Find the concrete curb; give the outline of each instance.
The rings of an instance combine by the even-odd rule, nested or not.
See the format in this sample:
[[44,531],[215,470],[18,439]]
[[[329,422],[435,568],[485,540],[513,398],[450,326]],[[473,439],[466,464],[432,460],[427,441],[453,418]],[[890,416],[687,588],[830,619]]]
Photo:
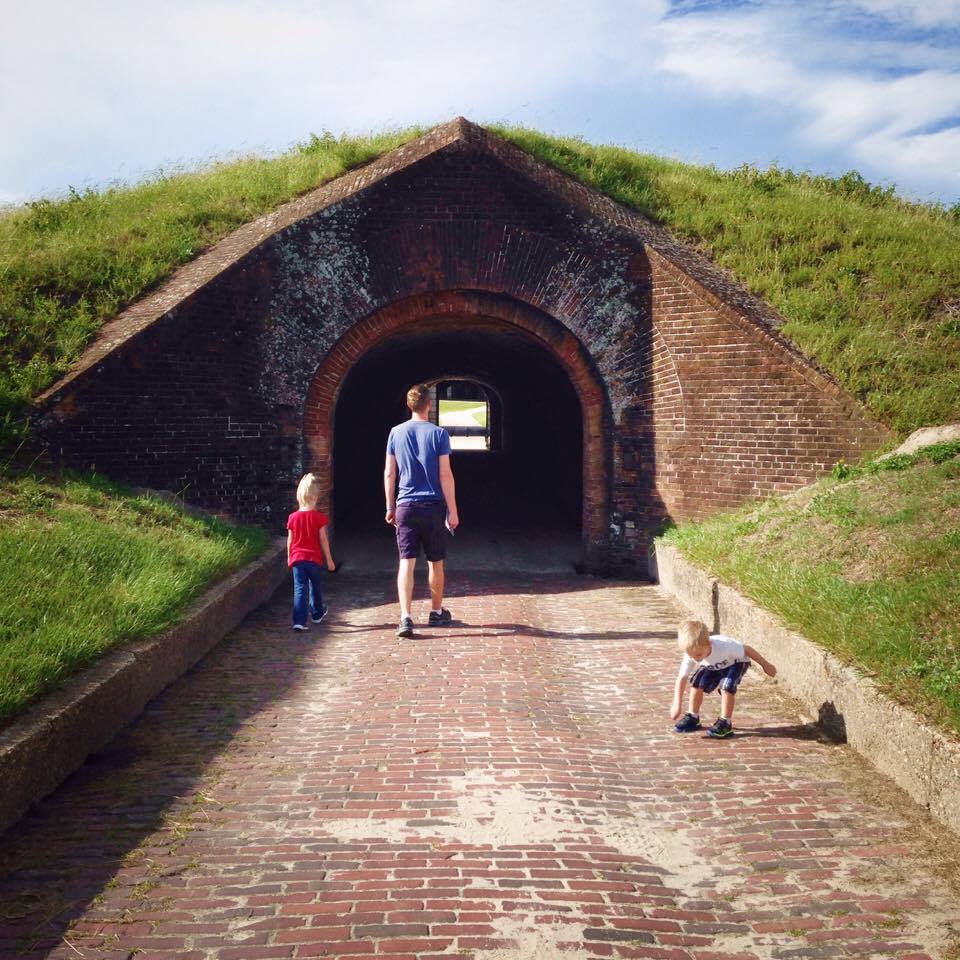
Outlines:
[[747,641],[778,667],[777,682],[806,708],[812,719],[836,737],[847,742],[879,771],[889,777],[947,827],[960,835],[960,744],[882,693],[870,678],[788,627],[777,617],[683,558],[675,548],[657,541],[650,569],[654,578],[714,632],[722,632]]
[[208,590],[187,609],[182,620],[157,636],[125,645],[67,681],[64,687],[42,697],[0,733],[0,833],[16,822],[31,806],[54,789],[143,710],[147,703],[198,661],[252,610],[269,599],[286,576],[286,544],[278,540],[259,558]]

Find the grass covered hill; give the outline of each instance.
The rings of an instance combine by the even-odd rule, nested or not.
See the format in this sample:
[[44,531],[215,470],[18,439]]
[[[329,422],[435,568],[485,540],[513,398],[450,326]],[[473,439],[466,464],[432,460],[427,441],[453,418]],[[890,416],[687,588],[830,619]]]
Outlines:
[[[750,289],[772,303],[788,320],[782,331],[835,376],[877,417],[903,435],[918,426],[960,419],[960,221],[955,211],[899,200],[891,190],[872,187],[854,173],[835,179],[748,167],[729,172],[513,127],[497,131],[530,153],[666,225],[679,236],[698,245]],[[60,200],[40,200],[0,217],[0,442],[16,438],[29,400],[69,369],[103,322],[237,226],[414,137],[422,131],[413,129],[360,138],[315,137],[274,158],[245,158],[100,191],[74,192]]]
[[905,202],[893,190],[869,185],[856,171],[834,179],[772,168],[765,171],[746,166],[729,172],[607,146],[595,147],[579,140],[548,137],[529,130],[499,131],[532,154],[670,228],[675,235],[697,245],[752,292],[766,299],[787,319],[781,332],[829,371],[880,420],[902,435],[922,426],[960,420],[960,203],[951,209]]
[[414,138],[421,130],[344,139],[314,137],[285,154],[268,159],[248,157],[169,175],[160,174],[138,185],[75,192],[60,200],[41,199],[0,217],[0,446],[19,435],[19,424],[30,400],[66,372],[103,323],[231,231],[293,198]]
[[35,697],[60,685],[66,678],[123,642],[149,636],[169,626],[205,587],[261,554],[269,540],[260,529],[229,526],[212,519],[196,519],[158,497],[135,494],[95,476],[18,474],[0,472],[0,728]]
[[911,456],[895,456],[860,467],[837,466],[833,475],[796,493],[678,527],[665,535],[685,557],[779,615],[802,634],[871,674],[893,699],[909,705],[939,726],[960,734],[960,522],[960,440],[928,447]]

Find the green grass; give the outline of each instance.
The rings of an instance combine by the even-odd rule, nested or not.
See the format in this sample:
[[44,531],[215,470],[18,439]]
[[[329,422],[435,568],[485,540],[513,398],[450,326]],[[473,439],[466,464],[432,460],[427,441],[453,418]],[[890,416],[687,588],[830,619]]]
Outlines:
[[942,727],[960,733],[960,513],[960,441],[929,447],[911,456],[900,456],[858,467],[838,466],[833,475],[793,496],[773,499],[670,530],[664,537],[688,558],[782,617],[801,633],[873,675],[890,696],[911,706]]
[[289,152],[269,159],[250,157],[157,177],[137,185],[77,193],[60,200],[42,200],[0,217],[0,447],[22,433],[22,419],[29,400],[66,372],[105,321],[172,274],[174,270],[241,225],[295,197],[417,136],[419,128],[367,137],[313,137]]
[[35,697],[60,685],[66,678],[121,643],[155,634],[177,620],[185,606],[211,582],[248,562],[265,550],[268,535],[259,529],[229,526],[214,520],[192,518],[160,498],[132,493],[95,476],[66,475],[46,477],[35,474],[0,477],[0,724],[17,714]]
[[441,421],[445,414],[449,413],[470,411],[474,420],[478,426],[486,426],[487,416],[487,408],[484,401],[468,400],[452,400],[440,399],[439,404],[439,417]]
[[[535,156],[667,225],[678,235],[697,244],[787,317],[783,332],[830,371],[879,418],[903,435],[918,426],[960,419],[960,226],[956,211],[901,200],[890,190],[869,186],[856,173],[833,179],[746,167],[731,172],[515,128],[497,130]],[[68,370],[103,322],[237,226],[416,136],[419,129],[355,138],[314,137],[285,154],[270,158],[246,158],[99,192],[73,193],[63,200],[41,200],[0,218],[0,445],[18,436],[28,401]]]
[[869,186],[856,172],[836,179],[747,167],[727,172],[609,146],[594,146],[577,139],[560,139],[522,128],[497,128],[499,133],[533,155],[669,227],[677,235],[696,244],[787,318],[782,332],[829,371],[877,417],[903,435],[921,426],[960,420],[960,204],[951,209],[901,200],[892,190]]

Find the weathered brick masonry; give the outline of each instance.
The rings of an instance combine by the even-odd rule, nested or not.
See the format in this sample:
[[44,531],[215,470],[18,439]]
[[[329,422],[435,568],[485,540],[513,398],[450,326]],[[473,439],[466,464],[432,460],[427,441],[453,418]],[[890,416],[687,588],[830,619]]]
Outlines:
[[[562,423],[550,425],[560,446],[583,458],[582,529],[587,560],[594,569],[643,570],[649,532],[668,516],[680,520],[808,482],[841,458],[855,458],[887,437],[834,382],[778,336],[779,317],[697,254],[645,219],[543,164],[484,129],[458,119],[236,231],[107,325],[72,373],[39,399],[35,427],[56,458],[135,483],[185,490],[190,499],[274,526],[289,506],[292,483],[308,467],[327,478],[328,507],[333,499],[334,416],[343,381],[366,352],[401,342],[427,349],[442,330],[494,349],[533,351],[564,372],[577,396],[583,421],[575,438]],[[472,375],[468,357],[452,357],[440,374]],[[537,382],[509,385],[536,395]]]

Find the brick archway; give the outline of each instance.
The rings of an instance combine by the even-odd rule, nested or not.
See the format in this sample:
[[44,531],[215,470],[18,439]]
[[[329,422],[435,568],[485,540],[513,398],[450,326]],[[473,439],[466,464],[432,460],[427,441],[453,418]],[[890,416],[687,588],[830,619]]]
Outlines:
[[341,388],[352,367],[368,350],[399,332],[425,322],[445,318],[460,329],[508,330],[521,333],[548,353],[566,374],[580,403],[582,418],[582,531],[585,559],[596,557],[606,544],[610,487],[610,452],[608,440],[609,402],[602,381],[582,344],[566,327],[542,312],[507,297],[472,291],[449,291],[438,294],[420,294],[391,304],[353,325],[331,348],[317,370],[308,391],[303,412],[303,467],[319,475],[323,485],[323,504],[330,512],[333,494],[334,419]]

